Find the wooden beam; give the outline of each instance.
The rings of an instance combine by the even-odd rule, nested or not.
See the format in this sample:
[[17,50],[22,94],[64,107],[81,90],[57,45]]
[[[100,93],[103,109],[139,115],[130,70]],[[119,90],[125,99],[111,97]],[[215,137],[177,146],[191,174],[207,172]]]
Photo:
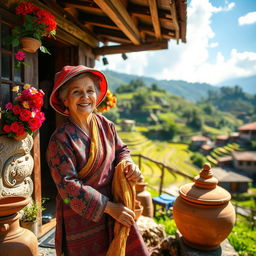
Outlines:
[[94,32],[97,36],[98,38],[102,39],[109,41],[121,43],[131,43],[131,41],[124,35],[122,31],[118,30],[114,30],[105,28],[98,27],[94,27]]
[[96,56],[114,54],[118,54],[122,53],[135,52],[153,50],[168,49],[168,41],[166,40],[162,41],[157,41],[150,43],[142,44],[138,46],[139,45],[129,44],[125,45],[109,46],[105,46],[98,48],[93,49],[93,51]]
[[[132,17],[140,17],[148,20],[151,21],[151,15],[149,7],[143,6],[138,5],[130,4],[129,3],[128,10]],[[158,10],[158,13],[159,21],[164,22],[174,23],[173,22],[172,17],[170,13],[171,12],[169,12],[162,10]],[[149,1],[151,0],[147,0]]]
[[140,37],[139,32],[137,28],[134,24],[129,14],[124,6],[120,1],[121,0],[94,0],[94,1],[113,21],[122,31],[135,45],[139,45],[140,43]]
[[161,31],[159,19],[158,15],[158,11],[157,4],[156,0],[148,0],[149,5],[150,9],[151,16],[152,22],[154,29],[156,38],[159,39],[161,38]]
[[71,0],[66,0],[62,2],[65,6],[66,7],[75,8],[88,12],[96,13],[101,14],[105,13],[95,4],[95,3],[91,1],[87,1]]
[[[174,39],[176,38],[175,35],[176,35],[175,31],[171,30],[165,29],[162,28],[162,34],[161,36],[165,38],[169,38],[170,40],[170,38]],[[140,31],[151,35],[155,36],[155,33],[153,27],[149,26],[147,26],[143,25],[145,26],[140,26]]]
[[175,1],[170,1],[170,5],[171,13],[173,18],[173,22],[176,32],[176,37],[177,43],[180,37],[180,31],[178,22],[177,17],[176,6]]
[[113,21],[109,18],[105,16],[93,15],[81,12],[79,15],[79,21],[85,25],[89,24],[91,25],[103,27],[116,30],[120,30]]

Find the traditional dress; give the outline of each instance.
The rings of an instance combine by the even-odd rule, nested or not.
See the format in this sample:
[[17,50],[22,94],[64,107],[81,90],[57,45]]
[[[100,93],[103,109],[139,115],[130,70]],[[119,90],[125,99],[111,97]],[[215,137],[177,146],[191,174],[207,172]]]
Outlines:
[[[58,189],[56,219],[57,217],[56,236],[55,240],[57,256],[60,256],[64,250],[65,255],[74,256],[102,256],[106,254],[110,244],[113,239],[114,229],[114,219],[109,215],[104,213],[105,208],[108,200],[112,201],[113,197],[111,191],[113,175],[115,166],[124,159],[130,159],[130,154],[126,145],[121,141],[116,132],[114,124],[101,115],[95,114],[102,147],[98,150],[99,156],[94,164],[93,169],[86,178],[80,179],[78,173],[85,165],[88,160],[89,156],[91,140],[83,130],[70,119],[54,132],[49,143],[47,154],[47,158],[51,173]],[[144,256],[149,254],[135,224],[131,228],[129,236],[127,240],[126,255],[137,256]]]

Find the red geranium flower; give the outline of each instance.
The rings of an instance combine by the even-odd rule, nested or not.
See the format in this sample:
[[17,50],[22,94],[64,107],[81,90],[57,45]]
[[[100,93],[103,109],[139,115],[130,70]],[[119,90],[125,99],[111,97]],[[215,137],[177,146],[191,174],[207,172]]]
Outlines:
[[36,88],[31,87],[29,84],[25,84],[23,88],[26,89],[19,93],[19,86],[15,86],[12,90],[17,92],[17,95],[12,104],[11,101],[5,105],[5,109],[0,112],[2,115],[3,130],[8,134],[8,137],[21,136],[28,132],[31,136],[35,130],[39,129],[44,121],[45,121],[45,117],[43,112],[41,112],[41,108],[43,105],[43,97],[44,93],[40,90],[39,92]]
[[34,12],[38,10],[39,8],[32,3],[30,2],[24,2],[22,3],[16,7],[16,14],[26,15]]

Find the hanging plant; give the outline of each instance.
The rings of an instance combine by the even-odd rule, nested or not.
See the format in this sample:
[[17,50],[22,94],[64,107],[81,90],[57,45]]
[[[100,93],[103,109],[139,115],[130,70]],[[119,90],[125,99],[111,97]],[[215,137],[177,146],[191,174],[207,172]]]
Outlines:
[[[35,52],[39,48],[44,53],[50,54],[50,53],[45,46],[43,46],[41,41],[43,37],[51,37],[51,36],[55,37],[56,31],[56,23],[55,19],[53,15],[47,11],[42,9],[30,2],[21,2],[16,8],[16,14],[20,17],[21,25],[14,27],[11,32],[10,36],[6,38],[5,43],[10,44],[14,47],[22,46],[23,50],[29,52]],[[30,45],[21,45],[28,42],[28,39],[32,39],[29,43]],[[35,45],[35,48],[31,48],[31,44]]]

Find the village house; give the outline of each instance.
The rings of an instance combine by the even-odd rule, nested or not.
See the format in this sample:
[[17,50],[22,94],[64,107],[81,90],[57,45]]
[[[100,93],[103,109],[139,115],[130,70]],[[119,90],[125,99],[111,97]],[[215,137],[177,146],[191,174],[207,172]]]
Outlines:
[[[0,51],[1,55],[0,70],[0,106],[3,110],[6,103],[11,102],[13,98],[12,88],[16,86],[22,86],[27,83],[38,89],[42,89],[45,93],[43,111],[47,119],[41,128],[35,132],[33,138],[29,136],[22,141],[17,141],[7,138],[6,134],[1,131],[0,142],[0,197],[8,195],[28,195],[40,203],[42,197],[48,197],[54,202],[56,191],[55,185],[52,181],[45,157],[45,152],[50,136],[57,126],[62,122],[63,118],[50,108],[48,99],[53,86],[54,74],[66,65],[85,65],[94,68],[96,59],[106,60],[106,56],[110,54],[119,54],[121,58],[125,53],[167,49],[169,40],[186,43],[186,12],[187,8],[185,0],[165,0],[157,1],[139,0],[118,1],[114,0],[103,1],[99,0],[76,1],[58,0],[54,1],[42,0],[35,0],[29,1],[41,8],[49,12],[55,17],[57,24],[57,31],[56,38],[43,38],[43,45],[47,47],[51,55],[38,51],[34,53],[25,53],[27,66],[22,66],[18,69],[15,68],[15,56],[17,49],[3,43],[3,39],[10,35],[13,27],[21,25],[21,21],[15,13],[15,6],[22,1],[16,0],[11,1],[1,0],[0,5]],[[40,225],[39,230],[43,230]]]
[[212,168],[213,176],[217,178],[219,182],[218,185],[221,186],[227,190],[231,193],[242,193],[247,192],[247,191],[249,187],[249,183],[252,182],[252,179],[242,174],[238,173],[234,171],[230,168],[226,168],[216,167],[214,168]]
[[233,152],[232,155],[233,160],[234,168],[241,170],[242,170],[247,173],[249,177],[252,177],[256,182],[256,151],[247,151],[243,152]]
[[253,123],[249,123],[244,125],[240,127],[239,128],[239,136],[240,138],[249,142],[253,140],[256,140],[256,122],[251,122]]
[[229,135],[218,135],[215,140],[215,145],[220,147],[226,145],[229,141]]
[[191,139],[191,143],[190,145],[192,149],[198,149],[203,145],[208,144],[206,145],[211,145],[212,143],[212,141],[208,137],[200,135],[195,135],[197,136],[193,136]]

